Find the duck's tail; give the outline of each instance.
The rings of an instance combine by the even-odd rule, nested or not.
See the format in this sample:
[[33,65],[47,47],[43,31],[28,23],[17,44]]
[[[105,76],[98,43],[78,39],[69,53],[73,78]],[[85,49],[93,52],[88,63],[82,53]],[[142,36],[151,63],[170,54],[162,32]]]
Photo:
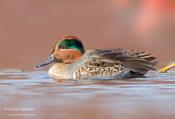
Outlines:
[[165,73],[169,70],[173,68],[175,68],[175,63],[172,63],[164,67],[159,70],[160,73]]

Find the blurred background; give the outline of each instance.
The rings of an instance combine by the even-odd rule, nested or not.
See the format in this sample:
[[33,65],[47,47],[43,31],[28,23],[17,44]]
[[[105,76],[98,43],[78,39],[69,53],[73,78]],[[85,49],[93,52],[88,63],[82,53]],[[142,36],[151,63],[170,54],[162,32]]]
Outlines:
[[18,68],[25,69],[34,69],[36,64],[46,60],[50,52],[50,48],[57,39],[65,35],[74,35],[80,38],[84,43],[86,49],[103,48],[125,48],[142,50],[146,50],[156,55],[160,62],[159,67],[169,63],[175,61],[175,53],[174,55],[175,47],[175,0],[102,0],[88,0],[84,1],[80,0],[0,0],[0,67]]

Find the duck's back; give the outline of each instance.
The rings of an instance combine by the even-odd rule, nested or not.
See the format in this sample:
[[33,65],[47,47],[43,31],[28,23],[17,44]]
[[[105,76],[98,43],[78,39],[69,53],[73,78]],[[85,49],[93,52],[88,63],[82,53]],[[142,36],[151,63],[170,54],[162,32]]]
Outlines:
[[112,79],[116,78],[118,79],[123,78],[127,78],[140,77],[150,70],[155,70],[154,66],[155,66],[157,62],[155,57],[150,54],[149,54],[146,52],[139,52],[135,50],[119,49],[104,49],[98,50],[100,49],[97,49],[93,50],[89,50],[85,52],[85,53],[79,61],[77,61],[76,66],[74,69],[73,77],[76,78],[80,79],[83,78],[103,78]]

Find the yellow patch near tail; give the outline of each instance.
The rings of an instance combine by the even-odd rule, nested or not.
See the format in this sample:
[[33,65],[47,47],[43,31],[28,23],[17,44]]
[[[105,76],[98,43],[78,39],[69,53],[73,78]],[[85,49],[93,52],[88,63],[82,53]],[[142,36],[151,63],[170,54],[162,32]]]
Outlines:
[[173,64],[170,64],[164,67],[159,70],[160,73],[165,73],[169,70],[173,68],[175,68],[175,63],[171,63]]

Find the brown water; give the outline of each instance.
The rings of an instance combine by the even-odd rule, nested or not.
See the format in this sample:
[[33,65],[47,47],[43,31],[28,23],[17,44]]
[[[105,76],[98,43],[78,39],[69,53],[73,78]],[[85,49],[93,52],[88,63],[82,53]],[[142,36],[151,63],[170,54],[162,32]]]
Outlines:
[[114,119],[175,119],[175,71],[171,71],[165,74],[160,74],[156,72],[151,72],[147,74],[147,78],[143,78],[128,80],[83,80],[79,81],[71,80],[56,80],[48,76],[46,71],[23,71],[16,69],[1,69],[0,72],[0,119],[66,119],[105,119],[107,118]]

